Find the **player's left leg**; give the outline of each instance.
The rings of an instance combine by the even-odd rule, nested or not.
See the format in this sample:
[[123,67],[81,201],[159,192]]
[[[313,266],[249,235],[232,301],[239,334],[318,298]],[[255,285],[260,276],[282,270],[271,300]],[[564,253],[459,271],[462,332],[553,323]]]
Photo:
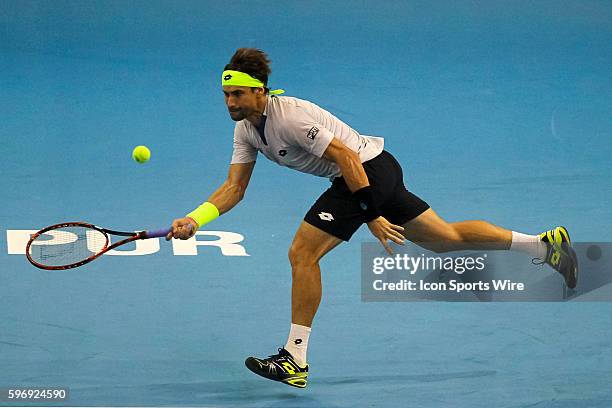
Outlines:
[[404,224],[404,236],[409,240],[427,249],[437,252],[443,252],[470,249],[481,249],[504,250],[510,248],[512,241],[512,232],[508,230],[485,221],[475,220],[450,223],[441,218],[433,209],[429,208],[420,215]]
[[559,272],[563,277],[568,287],[575,288],[577,280],[577,259],[567,231],[564,227],[558,227],[538,235],[528,235],[505,229],[488,222],[480,220],[474,220],[449,223],[438,216],[430,207],[420,215],[404,224],[404,236],[409,240],[427,249],[437,252],[443,252],[461,250],[477,250],[481,249],[498,250],[510,249],[528,253],[536,260],[549,265]]
[[473,220],[450,223],[439,217],[426,202],[407,190],[403,182],[403,171],[399,163],[392,155],[387,154],[389,166],[383,174],[397,173],[397,182],[392,186],[393,192],[382,207],[383,214],[391,223],[404,226],[404,236],[409,240],[425,248],[438,252],[479,249],[520,251],[530,254],[535,261],[548,264],[563,276],[568,287],[572,288],[576,286],[578,270],[577,258],[571,244],[568,231],[563,227],[558,227],[538,235],[529,235],[506,229],[483,220]]
[[279,353],[264,359],[249,357],[245,362],[246,366],[252,371],[261,376],[297,387],[303,388],[307,385],[308,367],[306,360],[306,354],[311,325],[321,300],[322,290],[319,262],[321,258],[339,244],[342,240],[304,221],[296,233],[289,251],[289,258],[292,269],[292,322],[289,337],[284,348],[279,348]]

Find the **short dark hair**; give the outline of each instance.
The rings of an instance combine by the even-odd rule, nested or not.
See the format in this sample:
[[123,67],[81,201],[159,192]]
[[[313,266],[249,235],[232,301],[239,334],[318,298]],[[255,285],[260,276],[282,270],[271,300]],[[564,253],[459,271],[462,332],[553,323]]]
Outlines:
[[246,73],[259,80],[267,87],[268,77],[271,73],[270,62],[266,53],[260,49],[250,48],[239,48],[232,57],[229,63],[225,66],[224,70],[233,70]]

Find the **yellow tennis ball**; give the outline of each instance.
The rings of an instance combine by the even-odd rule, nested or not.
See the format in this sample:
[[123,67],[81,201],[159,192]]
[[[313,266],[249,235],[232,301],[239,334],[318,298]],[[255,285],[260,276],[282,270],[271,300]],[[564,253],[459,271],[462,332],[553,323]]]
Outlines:
[[135,161],[142,164],[146,162],[150,159],[151,155],[149,148],[143,145],[140,145],[135,147],[132,153],[132,156]]

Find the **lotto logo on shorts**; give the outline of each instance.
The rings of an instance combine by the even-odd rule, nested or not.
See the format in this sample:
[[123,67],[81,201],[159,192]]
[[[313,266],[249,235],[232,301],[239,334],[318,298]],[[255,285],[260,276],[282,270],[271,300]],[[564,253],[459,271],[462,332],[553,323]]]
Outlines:
[[307,135],[308,138],[314,140],[316,135],[318,134],[319,130],[318,128],[313,126],[309,131]]
[[328,221],[333,221],[334,219],[331,213],[322,212],[317,215],[319,216],[321,220]]

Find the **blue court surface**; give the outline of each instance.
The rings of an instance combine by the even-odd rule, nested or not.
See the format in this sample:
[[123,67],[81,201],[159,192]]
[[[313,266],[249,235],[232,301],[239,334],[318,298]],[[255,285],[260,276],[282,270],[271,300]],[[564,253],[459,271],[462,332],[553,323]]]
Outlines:
[[[322,260],[323,298],[309,342],[310,377],[307,389],[296,389],[255,376],[243,366],[248,355],[266,356],[285,344],[289,328],[291,272],[286,252],[302,216],[330,182],[279,167],[260,156],[243,203],[206,227],[193,243],[150,241],[148,246],[123,250],[151,252],[146,255],[107,256],[81,268],[55,272],[36,269],[25,260],[23,244],[32,230],[63,221],[86,221],[112,229],[135,230],[164,227],[205,200],[225,178],[231,154],[233,129],[220,88],[220,73],[238,46],[265,49],[273,63],[269,86],[320,104],[363,134],[384,136],[386,148],[402,162],[408,187],[424,199],[446,220],[484,219],[513,230],[533,234],[564,224],[577,242],[609,242],[612,217],[612,3],[608,1],[203,1],[0,1],[0,192],[0,387],[69,387],[71,406],[344,407],[612,407],[612,308],[609,302],[466,303],[456,302],[361,302],[360,243],[374,240],[366,227]],[[130,159],[131,149],[140,143],[151,147],[152,159],[141,166]]]

